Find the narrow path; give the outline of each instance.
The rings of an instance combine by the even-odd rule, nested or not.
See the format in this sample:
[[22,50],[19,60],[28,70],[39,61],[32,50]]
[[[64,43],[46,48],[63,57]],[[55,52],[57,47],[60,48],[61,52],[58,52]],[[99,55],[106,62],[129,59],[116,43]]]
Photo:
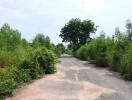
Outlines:
[[121,79],[119,74],[117,73],[111,72],[107,70],[108,69],[94,67],[94,65],[87,62],[78,60],[75,58],[67,55],[63,55],[61,59],[61,63],[57,65],[58,69],[58,71],[57,73],[53,75],[49,75],[41,79],[34,82],[33,84],[26,86],[19,90],[15,92],[12,98],[8,98],[5,100],[132,100],[132,82],[127,82]]

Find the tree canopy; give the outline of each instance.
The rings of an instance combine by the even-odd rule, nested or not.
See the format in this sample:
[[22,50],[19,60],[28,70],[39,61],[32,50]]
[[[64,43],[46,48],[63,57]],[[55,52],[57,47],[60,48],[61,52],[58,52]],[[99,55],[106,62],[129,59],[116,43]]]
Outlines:
[[21,43],[21,33],[17,30],[11,29],[9,25],[7,23],[3,25],[0,29],[0,48],[2,49],[9,50],[13,50],[17,48]]
[[35,37],[32,42],[33,47],[36,47],[34,48],[42,46],[48,48],[50,48],[51,42],[50,43],[50,39],[47,35],[45,38],[44,34],[42,34],[38,33]]
[[76,18],[74,19],[72,19],[66,24],[65,25],[61,30],[61,34],[59,35],[63,40],[61,41],[65,42],[69,42],[71,45],[75,45],[78,46],[82,45],[91,40],[90,34],[93,33],[95,33],[97,30],[97,26],[95,26],[95,23],[90,20],[85,20],[81,21],[80,19]]

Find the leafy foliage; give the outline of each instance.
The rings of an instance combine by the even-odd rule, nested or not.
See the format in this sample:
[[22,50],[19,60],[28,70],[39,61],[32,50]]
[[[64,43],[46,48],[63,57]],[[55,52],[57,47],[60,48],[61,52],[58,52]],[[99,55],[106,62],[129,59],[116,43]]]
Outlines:
[[76,49],[80,46],[91,40],[90,34],[93,33],[97,32],[96,31],[96,27],[94,23],[95,22],[90,21],[92,20],[87,20],[81,21],[80,19],[76,18],[77,19],[72,19],[61,29],[61,33],[60,36],[63,40],[63,42],[68,42],[72,45],[77,47],[73,49]]
[[122,71],[123,76],[124,78],[132,81],[132,45],[131,43],[129,47],[124,54],[121,59]]
[[83,46],[79,49],[78,48],[77,55],[79,55],[78,57],[85,60],[90,60],[96,63],[97,65],[101,66],[105,66],[109,65],[107,63],[107,56],[106,58],[107,54],[107,50],[108,50],[110,45],[112,45],[112,42],[109,38],[105,39],[105,35],[103,33],[101,36],[92,41],[88,44]]
[[61,54],[64,53],[65,53],[65,48],[63,44],[61,43],[56,45],[58,50],[58,52],[59,50]]
[[0,32],[0,47],[1,49],[10,51],[16,49],[21,43],[21,35],[19,31],[17,30],[15,30],[11,29],[9,25],[7,24],[5,24],[1,27]]
[[30,44],[25,38],[21,38],[21,33],[17,30],[12,29],[8,24],[5,24],[1,27],[0,32],[0,99],[4,99],[5,96],[8,95],[12,94],[13,91],[20,86],[25,83],[31,82],[31,80],[41,77],[42,75],[49,74],[56,72],[55,63],[57,63],[58,59],[57,58],[58,52],[60,49],[55,45],[50,42],[50,39],[47,35],[46,37],[42,34],[37,34],[36,36]]
[[33,47],[37,48],[41,47],[45,47],[49,49],[51,48],[50,38],[47,36],[46,37],[42,34],[37,34],[33,40],[32,45]]
[[93,62],[97,64],[97,65],[103,67],[101,66],[109,67],[111,69],[115,71],[121,72],[123,76],[123,78],[130,80],[132,80],[132,48],[132,44],[127,37],[128,36],[124,34],[119,31],[117,31],[113,37],[114,38],[106,38],[104,34],[101,34],[100,36],[93,40],[89,43],[84,45],[77,50],[76,55],[79,58],[83,60],[88,60]]
[[43,49],[38,49],[33,52],[32,52],[28,55],[27,59],[24,59],[20,65],[20,69],[26,69],[30,72],[30,76],[34,79],[35,78],[37,78],[43,74],[47,74],[54,73],[56,70],[54,66],[54,65],[56,62],[57,61],[55,56],[53,52],[46,49],[47,48],[41,48]]
[[83,60],[88,60],[88,53],[87,55],[88,51],[87,53],[88,49],[87,51],[87,46],[83,45],[85,46],[83,46],[79,49],[77,51],[75,55],[79,58]]

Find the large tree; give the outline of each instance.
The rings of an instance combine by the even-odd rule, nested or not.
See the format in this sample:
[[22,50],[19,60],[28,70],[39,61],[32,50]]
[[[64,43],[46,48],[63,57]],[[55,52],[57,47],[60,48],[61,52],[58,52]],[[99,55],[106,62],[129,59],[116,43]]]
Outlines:
[[97,29],[97,26],[95,26],[94,22],[93,22],[90,20],[85,20],[81,21],[80,19],[76,18],[74,19],[72,19],[66,24],[65,25],[61,30],[61,34],[59,35],[63,40],[63,42],[69,42],[70,44],[71,45],[78,46],[82,45],[91,40],[90,34],[93,33],[95,33]]

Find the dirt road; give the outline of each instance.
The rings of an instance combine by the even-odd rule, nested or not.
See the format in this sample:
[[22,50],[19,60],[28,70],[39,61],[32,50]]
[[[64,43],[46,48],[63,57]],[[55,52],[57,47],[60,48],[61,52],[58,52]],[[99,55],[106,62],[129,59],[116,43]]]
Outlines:
[[132,82],[128,82],[121,79],[119,74],[117,73],[108,71],[107,69],[95,67],[94,65],[87,62],[78,60],[75,58],[67,55],[63,55],[61,59],[61,63],[57,65],[58,69],[58,71],[57,73],[53,75],[49,75],[41,79],[36,81],[30,85],[26,86],[19,90],[14,93],[13,97],[8,98],[5,100],[132,100]]

